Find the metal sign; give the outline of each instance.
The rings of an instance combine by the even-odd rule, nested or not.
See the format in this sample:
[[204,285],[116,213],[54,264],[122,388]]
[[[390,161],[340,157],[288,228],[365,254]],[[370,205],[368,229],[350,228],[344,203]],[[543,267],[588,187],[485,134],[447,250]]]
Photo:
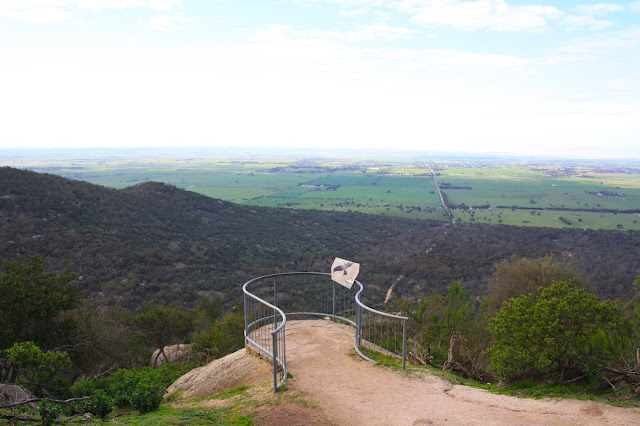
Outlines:
[[360,265],[356,263],[343,259],[336,257],[332,265],[331,270],[331,276],[332,280],[340,284],[349,289],[351,288],[359,272]]

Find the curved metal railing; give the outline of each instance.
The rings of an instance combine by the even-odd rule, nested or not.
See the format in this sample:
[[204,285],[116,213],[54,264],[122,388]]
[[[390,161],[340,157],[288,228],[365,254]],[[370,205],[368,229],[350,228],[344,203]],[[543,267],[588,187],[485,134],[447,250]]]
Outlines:
[[360,281],[355,281],[355,285],[348,289],[330,280],[330,274],[318,272],[291,272],[266,275],[250,280],[243,285],[246,342],[273,364],[274,392],[280,388],[287,376],[285,333],[287,317],[302,316],[319,316],[351,325],[356,329],[354,347],[357,353],[366,360],[378,363],[401,358],[404,369],[406,361],[406,335],[407,317],[385,313],[366,306],[359,298],[364,289]]

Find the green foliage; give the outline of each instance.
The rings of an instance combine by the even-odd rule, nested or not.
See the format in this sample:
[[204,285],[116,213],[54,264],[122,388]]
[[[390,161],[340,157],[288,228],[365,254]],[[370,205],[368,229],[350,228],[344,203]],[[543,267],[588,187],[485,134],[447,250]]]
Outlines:
[[[445,296],[434,295],[422,300],[417,306],[412,302],[405,299],[397,302],[395,308],[410,318],[408,325],[408,349],[411,357],[417,358],[422,362],[437,367],[451,369],[459,372],[465,376],[483,379],[490,375],[488,369],[488,361],[483,353],[490,341],[490,336],[487,330],[485,311],[472,300],[468,295],[459,281],[453,281],[447,288],[447,292]],[[452,337],[456,343],[451,347]],[[452,348],[452,358],[448,359]]]
[[48,399],[44,398],[39,402],[38,407],[38,411],[42,421],[42,425],[48,426],[54,424],[58,418],[62,413],[62,409],[59,404],[55,404],[49,403]]
[[90,413],[103,419],[113,410],[115,405],[112,397],[108,393],[101,389],[95,389],[89,394],[88,399],[74,404],[75,411],[82,413]]
[[60,339],[71,333],[74,327],[73,322],[63,320],[59,317],[62,312],[75,308],[79,301],[79,294],[76,288],[70,285],[77,275],[67,273],[55,274],[48,271],[42,256],[33,256],[23,263],[19,261],[2,261],[2,267],[6,271],[0,274],[0,340],[0,350],[5,349],[17,342],[28,341],[34,341],[38,346],[49,347],[58,343]]
[[601,301],[594,295],[589,293],[570,282],[557,282],[541,289],[535,294],[524,295],[506,302],[496,317],[489,321],[489,330],[496,339],[489,351],[492,369],[501,378],[509,380],[531,377],[538,378],[547,378],[562,383],[572,371],[574,375],[594,373],[612,359],[613,355],[609,344],[609,336],[621,323],[621,310],[610,301]]
[[6,351],[9,369],[14,369],[18,373],[16,381],[26,384],[33,390],[37,392],[36,386],[44,386],[51,385],[60,369],[71,362],[67,352],[53,351],[43,351],[31,341],[26,342],[16,343]]
[[109,371],[113,371],[119,368],[129,368],[148,364],[150,358],[145,353],[145,338],[131,326],[133,315],[119,307],[103,307],[97,310],[78,309],[73,312],[73,319],[78,325],[74,340],[76,344],[70,355],[74,365],[73,374],[91,377],[100,377]]
[[153,381],[151,377],[143,377],[136,385],[130,396],[129,401],[130,405],[142,413],[153,411],[159,407],[162,400],[164,391],[167,387],[162,387],[158,382]]
[[447,287],[447,292],[445,296],[435,295],[421,301],[417,307],[411,307],[403,312],[410,317],[409,326],[409,335],[412,340],[418,343],[418,350],[425,359],[430,359],[429,363],[433,365],[441,365],[447,360],[450,338],[456,332],[466,335],[472,326],[473,320],[473,308],[469,297],[464,290],[460,281],[453,281]]
[[146,337],[147,342],[160,350],[155,360],[157,362],[158,357],[164,354],[163,348],[168,345],[181,342],[188,339],[194,327],[194,319],[193,312],[183,311],[175,307],[155,306],[153,307],[148,307],[138,314],[133,320],[134,326]]
[[227,399],[243,393],[248,389],[248,386],[241,386],[229,389],[228,389],[224,391],[220,392],[213,397],[212,399]]
[[168,363],[157,369],[146,367],[137,370],[121,369],[106,378],[90,381],[78,381],[72,386],[71,391],[74,397],[90,397],[89,403],[81,406],[91,410],[96,410],[101,412],[89,411],[101,416],[110,406],[129,407],[136,409],[143,413],[157,409],[162,401],[164,392],[168,386],[176,380],[183,372],[179,365]]
[[169,426],[176,425],[227,425],[248,426],[255,423],[250,417],[239,414],[237,407],[226,407],[213,409],[209,407],[205,408],[175,408],[163,405],[158,410],[140,415],[131,415],[118,417],[110,420],[111,424],[122,425],[144,425],[152,426],[165,425]]
[[244,346],[244,316],[239,305],[238,305],[235,312],[231,312],[218,321],[209,329],[194,336],[193,350],[202,360],[202,362],[208,362],[212,359],[219,358],[240,349]]

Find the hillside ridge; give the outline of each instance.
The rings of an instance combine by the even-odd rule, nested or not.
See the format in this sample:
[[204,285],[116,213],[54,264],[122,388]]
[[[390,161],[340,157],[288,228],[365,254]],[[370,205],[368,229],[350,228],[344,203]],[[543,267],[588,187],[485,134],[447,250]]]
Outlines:
[[272,272],[293,271],[325,271],[336,256],[356,260],[362,265],[360,277],[373,304],[382,303],[389,286],[402,274],[404,278],[394,286],[394,297],[418,297],[441,292],[451,280],[460,279],[472,294],[483,294],[495,262],[515,254],[527,257],[539,257],[549,254],[573,263],[586,272],[599,295],[622,298],[630,296],[632,281],[638,273],[637,260],[640,256],[640,232],[625,232],[462,224],[452,225],[436,221],[393,218],[363,214],[246,206],[211,198],[161,183],[147,182],[125,189],[117,190],[53,175],[2,167],[0,173],[0,259],[11,260],[40,254],[53,269],[75,271],[80,277],[77,283],[92,304],[118,304],[135,310],[144,302],[189,306],[200,292],[221,296],[227,308],[240,299],[242,284],[250,278]]

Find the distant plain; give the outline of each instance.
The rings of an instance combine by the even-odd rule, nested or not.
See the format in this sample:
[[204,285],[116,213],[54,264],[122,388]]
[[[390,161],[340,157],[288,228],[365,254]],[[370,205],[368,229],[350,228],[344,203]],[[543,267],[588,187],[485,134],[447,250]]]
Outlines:
[[181,155],[107,155],[63,157],[7,156],[0,164],[54,174],[115,188],[123,188],[147,181],[159,181],[212,197],[247,205],[358,212],[421,219],[450,220],[442,206],[431,171],[436,174],[436,178],[445,194],[456,222],[464,222],[532,226],[630,230],[640,230],[640,165],[633,163],[587,161],[526,161],[515,159],[414,159],[407,157],[339,160],[334,158],[260,157],[207,155],[188,157]]

